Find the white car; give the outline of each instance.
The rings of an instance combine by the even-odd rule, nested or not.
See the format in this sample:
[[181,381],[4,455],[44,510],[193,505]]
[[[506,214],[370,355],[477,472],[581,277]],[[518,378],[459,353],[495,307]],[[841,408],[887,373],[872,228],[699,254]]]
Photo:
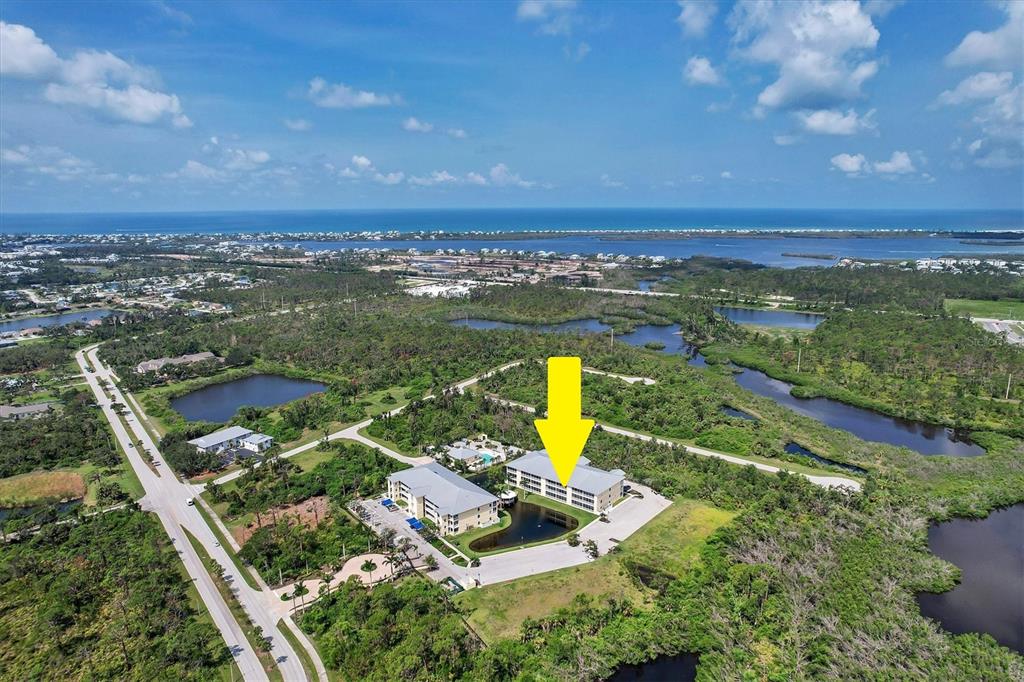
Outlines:
[[192,506],[194,506],[195,502],[194,498],[192,497],[191,497],[186,500],[187,505]]

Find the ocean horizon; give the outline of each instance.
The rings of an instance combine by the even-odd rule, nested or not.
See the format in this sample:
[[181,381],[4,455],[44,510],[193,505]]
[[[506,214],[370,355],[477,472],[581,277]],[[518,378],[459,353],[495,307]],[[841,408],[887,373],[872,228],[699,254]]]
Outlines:
[[847,231],[870,231],[983,232],[1024,230],[1024,210],[1004,209],[810,209],[746,208],[742,209],[670,208],[457,208],[453,209],[380,209],[221,211],[123,213],[0,213],[0,233],[43,235],[162,234],[191,234],[411,232],[431,231],[500,233],[562,231]]

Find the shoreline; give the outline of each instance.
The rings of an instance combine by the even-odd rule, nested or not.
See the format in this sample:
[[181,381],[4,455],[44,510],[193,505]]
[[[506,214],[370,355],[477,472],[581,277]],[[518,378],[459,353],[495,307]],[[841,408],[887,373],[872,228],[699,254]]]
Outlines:
[[260,230],[229,232],[219,231],[165,232],[159,231],[126,233],[122,232],[58,233],[13,232],[3,237],[10,241],[29,241],[42,246],[81,241],[88,243],[97,241],[127,243],[157,239],[164,240],[205,239],[209,240],[286,242],[301,241],[380,241],[499,240],[554,239],[574,237],[595,237],[603,241],[682,239],[706,237],[723,238],[761,238],[766,239],[809,238],[827,239],[908,237],[913,238],[929,238],[938,237],[971,240],[974,235],[984,235],[986,245],[1010,244],[1015,245],[1024,239],[1024,225],[1018,228],[938,229],[892,227],[888,228],[810,228],[806,227],[738,228],[628,228],[465,230],[424,229],[407,231],[380,229],[357,231]]

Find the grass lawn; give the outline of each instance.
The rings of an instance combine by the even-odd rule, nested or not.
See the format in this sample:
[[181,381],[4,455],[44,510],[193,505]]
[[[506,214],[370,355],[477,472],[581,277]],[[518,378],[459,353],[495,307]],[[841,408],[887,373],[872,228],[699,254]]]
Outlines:
[[58,470],[33,472],[0,479],[0,506],[27,506],[47,502],[55,502],[67,499],[78,499],[84,497],[88,489],[83,476],[76,471]]
[[500,639],[516,636],[522,623],[527,617],[540,618],[570,604],[575,597],[582,594],[598,597],[626,597],[638,605],[646,603],[651,593],[636,583],[623,566],[623,560],[634,560],[680,576],[697,559],[705,539],[719,527],[730,521],[734,514],[692,500],[678,499],[674,504],[620,545],[620,553],[605,555],[590,563],[465,591],[453,598],[472,626],[486,642],[493,643]]
[[1024,301],[1014,300],[1003,300],[997,301],[966,299],[944,299],[944,308],[951,313],[985,318],[1002,319],[1024,320]]
[[336,453],[332,451],[326,451],[316,448],[301,453],[286,460],[300,467],[304,473],[311,470],[321,463],[332,459]]
[[697,560],[704,539],[717,529],[732,520],[735,514],[700,502],[680,498],[636,533],[620,544],[622,555],[680,577]]
[[[379,390],[360,397],[360,403],[369,403],[363,407],[366,415],[370,417],[374,417],[384,412],[392,410],[409,402],[406,393],[407,388],[401,387],[391,387],[393,388]],[[393,400],[388,399],[389,394]]]

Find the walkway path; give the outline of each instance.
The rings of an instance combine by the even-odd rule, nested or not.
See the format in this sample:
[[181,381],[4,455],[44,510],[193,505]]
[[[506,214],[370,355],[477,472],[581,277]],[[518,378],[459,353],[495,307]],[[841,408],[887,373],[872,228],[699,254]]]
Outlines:
[[[351,558],[344,564],[342,568],[332,576],[328,584],[329,590],[333,590],[353,576],[357,577],[364,585],[373,585],[389,579],[394,575],[394,568],[387,560],[385,554],[375,553],[364,553]],[[289,604],[289,608],[294,611],[308,606],[320,597],[320,587],[325,584],[320,578],[312,578],[300,582],[309,592],[304,597],[304,606],[300,604],[293,605],[284,597],[293,593],[298,582],[288,584],[273,590],[274,594],[280,602]],[[374,570],[369,573],[362,570],[363,564],[369,560],[375,564]],[[303,598],[297,598],[300,603]]]

